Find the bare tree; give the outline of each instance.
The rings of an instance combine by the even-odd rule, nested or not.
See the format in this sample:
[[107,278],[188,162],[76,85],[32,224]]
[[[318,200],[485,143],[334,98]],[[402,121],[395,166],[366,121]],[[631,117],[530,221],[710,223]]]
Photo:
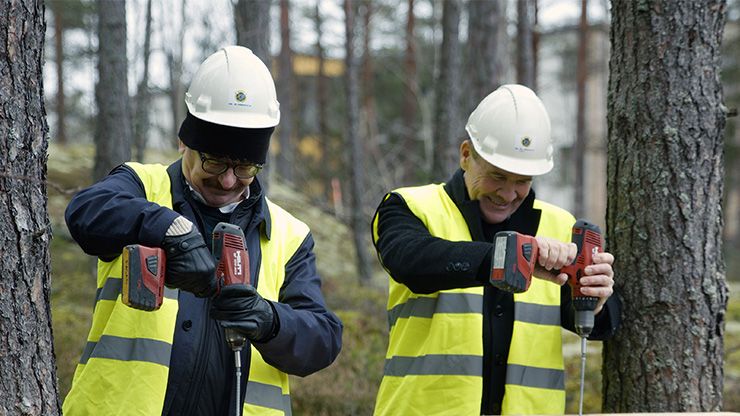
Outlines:
[[584,186],[585,188],[585,157],[587,137],[585,121],[586,101],[586,86],[588,78],[587,56],[588,34],[588,18],[587,14],[588,0],[581,0],[581,13],[579,22],[577,62],[576,69],[577,106],[576,119],[576,134],[574,147],[572,156],[575,169],[574,198],[574,213],[576,217],[580,217],[584,215],[585,211]]
[[404,167],[403,176],[406,183],[412,182],[416,173],[416,164],[414,159],[414,155],[418,154],[416,146],[418,127],[418,88],[416,50],[415,25],[414,0],[407,0],[408,9],[407,14],[405,39],[406,41],[406,49],[404,59],[404,85],[402,115],[403,119],[403,133],[402,137],[403,145],[403,149],[402,166]]
[[63,49],[64,33],[63,3],[58,1],[57,2],[51,1],[49,4],[53,14],[54,20],[54,38],[55,54],[54,58],[57,71],[57,83],[55,108],[56,114],[56,141],[61,144],[65,144],[67,141],[65,125],[65,117],[66,111],[64,85],[64,62],[65,58]]
[[48,127],[45,116],[42,72],[45,28],[43,2],[30,0],[10,1],[4,0],[0,5],[0,81],[0,238],[2,242],[2,260],[0,264],[0,365],[1,382],[0,415],[60,415],[51,322],[50,299],[51,295],[49,246],[51,238],[51,229],[47,210],[46,163],[48,143]]
[[[320,8],[321,1],[317,0],[315,4],[315,9],[314,20],[317,38],[315,47],[318,64],[318,71],[316,79],[317,121],[317,135],[319,139],[322,157],[327,164],[330,154],[328,119],[327,113],[329,104],[328,89],[328,80],[325,70],[325,51],[322,42],[323,20]],[[326,165],[325,168],[320,170],[321,181],[324,188],[327,201],[331,200],[331,182],[332,172]]]
[[361,282],[370,282],[371,273],[369,256],[366,238],[367,234],[367,225],[363,209],[364,205],[362,198],[365,188],[364,184],[363,153],[362,143],[358,133],[359,121],[359,96],[358,89],[359,71],[354,49],[354,23],[355,9],[352,0],[344,0],[345,20],[345,61],[346,72],[345,73],[347,109],[347,127],[346,136],[351,153],[350,158],[351,184],[350,188],[351,198],[351,227],[356,248],[358,272]]
[[152,14],[152,0],[147,0],[146,9],[144,41],[142,50],[143,58],[143,72],[142,77],[137,89],[134,125],[135,157],[138,161],[144,161],[144,154],[147,143],[147,136],[149,128],[149,104],[150,100],[148,83],[149,81],[149,61],[151,49],[150,46]]
[[459,36],[459,28],[462,5],[460,0],[448,0],[443,2],[443,8],[442,25],[443,37],[440,49],[440,59],[436,84],[434,145],[435,151],[430,179],[437,181],[445,180],[458,164],[458,139],[463,133],[463,123],[460,109],[461,93],[461,79],[460,75],[462,59]]
[[[171,135],[173,139],[173,145],[177,145],[177,140],[180,124],[185,117],[186,112],[184,100],[185,94],[185,88],[182,81],[183,66],[184,32],[186,25],[186,16],[187,4],[186,0],[181,0],[181,6],[178,26],[175,26],[173,21],[166,25],[170,30],[162,30],[163,36],[167,36],[170,31],[174,32],[175,39],[167,38],[164,42],[164,49],[167,62],[167,67],[169,79],[169,99],[172,110],[172,130]],[[166,12],[166,10],[162,10],[162,15],[167,19],[171,14]],[[172,30],[173,25],[177,30]]]
[[507,60],[508,38],[506,34],[506,0],[470,0],[469,6],[468,53],[468,63],[467,67],[470,74],[470,94],[467,94],[468,101],[467,105],[469,112],[487,95],[502,83],[505,69],[508,65]]
[[722,218],[720,206],[723,194],[723,132],[725,120],[720,74],[720,47],[726,16],[726,0],[672,0],[657,7],[641,2],[612,2],[610,78],[608,97],[607,232],[610,250],[616,257],[616,294],[622,297],[624,306],[622,327],[615,338],[605,343],[603,373],[604,413],[656,412],[706,412],[722,410],[724,329],[728,293],[722,256]]
[[281,106],[281,120],[279,130],[279,142],[280,146],[277,163],[277,170],[283,180],[290,182],[295,181],[293,166],[295,162],[293,140],[293,116],[292,111],[293,95],[297,93],[294,88],[290,24],[290,0],[280,0],[281,48],[279,58],[279,81],[277,87],[278,96]]
[[96,154],[93,174],[95,179],[101,179],[114,167],[130,159],[132,138],[131,118],[128,89],[126,41],[126,1],[116,1],[98,0],[98,80],[95,91],[98,114],[95,135]]
[[238,0],[234,5],[234,14],[238,45],[247,47],[269,67],[271,67],[270,38],[270,9],[272,5],[272,0]]
[[517,82],[534,89],[535,79],[536,75],[534,71],[535,65],[534,60],[532,18],[534,14],[533,9],[534,4],[533,0],[517,0],[517,19],[516,58]]

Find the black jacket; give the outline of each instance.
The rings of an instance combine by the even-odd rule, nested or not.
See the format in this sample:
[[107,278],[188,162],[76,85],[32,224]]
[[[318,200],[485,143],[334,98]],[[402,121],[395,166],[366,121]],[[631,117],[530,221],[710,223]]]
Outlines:
[[[513,328],[514,316],[514,301],[511,293],[498,290],[488,284],[492,255],[492,240],[497,231],[510,230],[534,236],[539,226],[541,211],[533,208],[535,194],[532,190],[517,210],[510,218],[500,224],[487,224],[482,221],[478,201],[471,201],[467,193],[462,170],[458,170],[445,185],[444,189],[459,209],[468,225],[473,241],[469,242],[454,242],[431,236],[422,221],[413,214],[399,194],[392,194],[378,206],[378,239],[376,246],[382,263],[396,281],[407,286],[414,293],[426,294],[449,289],[484,286],[483,343],[483,388],[481,400],[481,414],[500,414],[504,392],[505,370]],[[595,326],[588,339],[601,340],[610,337],[616,330],[620,320],[620,304],[617,296],[611,296],[595,319]],[[574,331],[574,316],[569,285],[565,284],[561,290],[561,323],[564,328]]]
[[[106,178],[75,195],[66,210],[66,221],[71,234],[85,252],[108,261],[118,256],[126,244],[159,246],[169,225],[180,214],[195,223],[210,248],[212,230],[219,221],[227,221],[241,227],[244,232],[249,256],[251,283],[257,288],[261,259],[260,238],[282,238],[271,233],[271,220],[265,198],[256,179],[250,186],[250,197],[238,205],[234,211],[226,214],[215,208],[205,206],[195,200],[182,174],[181,162],[177,161],[168,168],[171,185],[173,211],[146,200],[143,184],[133,170],[124,165],[115,169]],[[233,354],[223,339],[224,331],[209,315],[210,299],[198,298],[188,292],[180,291],[178,313],[170,362],[170,369],[163,414],[180,415],[220,415],[233,414],[234,377]],[[287,263],[284,283],[280,290],[278,302],[272,302],[279,326],[275,337],[267,342],[254,344],[267,363],[288,374],[305,376],[328,366],[337,356],[341,348],[342,325],[339,319],[327,309],[320,289],[321,283],[315,265],[312,237],[310,233]],[[249,362],[249,347],[242,350],[242,381],[241,396],[243,401]]]

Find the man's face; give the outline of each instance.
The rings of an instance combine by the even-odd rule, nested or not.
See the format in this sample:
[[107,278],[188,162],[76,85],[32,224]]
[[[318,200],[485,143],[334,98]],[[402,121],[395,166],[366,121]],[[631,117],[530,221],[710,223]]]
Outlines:
[[517,210],[530,190],[532,177],[515,174],[498,168],[489,163],[475,153],[472,144],[469,140],[465,140],[460,146],[460,166],[465,171],[464,178],[466,187],[471,200],[478,200],[483,219],[486,223],[495,224],[503,222]]
[[[180,141],[179,148],[182,158],[182,167],[183,173],[188,182],[196,191],[202,195],[207,205],[214,207],[222,207],[234,202],[240,201],[246,189],[252,182],[254,178],[241,179],[235,176],[231,166],[224,173],[216,175],[207,172],[203,170],[202,164],[199,152],[189,148]],[[234,161],[205,154],[207,157],[217,159],[233,165]]]

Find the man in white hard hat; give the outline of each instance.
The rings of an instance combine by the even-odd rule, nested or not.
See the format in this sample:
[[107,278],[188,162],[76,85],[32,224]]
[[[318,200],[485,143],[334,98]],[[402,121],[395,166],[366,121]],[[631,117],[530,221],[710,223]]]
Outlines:
[[[536,199],[531,184],[533,177],[549,172],[554,165],[548,113],[539,98],[529,89],[520,85],[504,85],[486,97],[470,116],[466,126],[467,136],[460,146],[460,168],[446,183],[398,189],[386,195],[373,219],[373,238],[382,264],[390,275],[388,307],[390,337],[383,378],[376,401],[376,415],[558,414],[564,412],[565,402],[561,326],[574,331],[574,314],[565,274],[554,272],[575,260],[576,246],[570,242],[574,217],[565,210]],[[540,250],[535,277],[527,291],[514,295],[489,284],[494,234],[506,230],[536,236]],[[621,316],[618,298],[611,298],[613,282],[612,254],[597,253],[581,281],[583,295],[599,297],[591,339],[603,339],[614,334]]]
[[[274,83],[267,67],[247,48],[229,45],[207,58],[197,70],[185,98],[188,113],[179,131],[181,158],[169,166],[126,163],[114,169],[106,178],[75,195],[65,212],[69,231],[86,253],[99,257],[96,305],[89,337],[63,408],[67,415],[147,414],[151,415],[191,415],[282,414],[291,414],[288,374],[304,376],[329,366],[341,349],[342,322],[325,306],[315,265],[312,236],[306,225],[264,197],[257,175],[266,160],[270,137],[281,116]],[[121,303],[121,251],[128,244],[162,247],[166,252],[165,301],[157,311],[139,311]],[[223,286],[217,296],[214,259],[210,251],[212,230],[220,221],[238,225],[244,231],[251,285]],[[224,326],[243,334],[252,345],[241,352],[242,373],[239,397],[235,397],[235,357],[224,339]]]

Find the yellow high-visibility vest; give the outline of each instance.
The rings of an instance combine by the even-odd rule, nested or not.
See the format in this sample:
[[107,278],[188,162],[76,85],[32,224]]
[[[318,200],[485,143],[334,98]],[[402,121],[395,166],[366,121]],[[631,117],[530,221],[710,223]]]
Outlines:
[[[431,294],[415,294],[406,286],[390,278],[387,308],[390,328],[384,373],[376,401],[375,415],[480,415],[483,383],[483,287],[439,291]],[[506,370],[505,394],[502,405],[502,414],[563,414],[565,406],[564,375],[560,320],[560,286],[544,280],[534,278],[528,291],[514,295],[515,307],[513,330]],[[394,192],[404,199],[412,213],[425,224],[431,235],[451,241],[472,241],[469,229],[460,211],[445,191],[442,184],[399,189]],[[534,208],[542,211],[537,235],[570,242],[574,217],[566,211],[535,199]],[[378,240],[378,217],[373,218],[373,239]]]
[[[75,372],[71,389],[63,404],[64,415],[161,415],[167,386],[170,357],[178,309],[178,291],[166,288],[163,304],[158,311],[140,311],[127,306],[121,300],[121,277],[122,263],[120,256],[110,262],[98,261],[98,268],[96,304],[87,343]],[[261,234],[260,245],[262,254],[257,291],[265,299],[276,301],[285,277],[285,266],[309,233],[308,227],[284,210],[268,200],[273,236],[280,236],[269,240]],[[288,375],[265,363],[257,349],[252,346],[244,410],[244,415],[291,415]],[[171,186],[166,166],[157,164],[147,165],[128,163],[143,182],[148,200],[171,209]]]

